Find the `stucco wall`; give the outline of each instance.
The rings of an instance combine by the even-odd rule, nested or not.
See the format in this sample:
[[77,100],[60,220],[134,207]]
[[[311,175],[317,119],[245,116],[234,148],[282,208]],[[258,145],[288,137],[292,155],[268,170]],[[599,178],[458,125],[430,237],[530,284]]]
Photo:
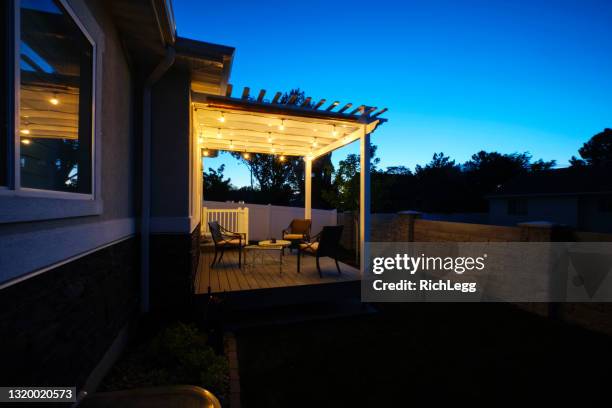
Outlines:
[[160,228],[152,227],[153,231],[164,232],[183,232],[187,233],[191,231],[172,231],[171,224],[178,224],[182,220],[188,220],[189,214],[189,174],[190,170],[189,149],[190,127],[190,74],[180,67],[173,66],[153,88],[152,103],[152,171],[151,214],[153,218],[152,223],[161,226],[166,218],[169,231],[159,231]]

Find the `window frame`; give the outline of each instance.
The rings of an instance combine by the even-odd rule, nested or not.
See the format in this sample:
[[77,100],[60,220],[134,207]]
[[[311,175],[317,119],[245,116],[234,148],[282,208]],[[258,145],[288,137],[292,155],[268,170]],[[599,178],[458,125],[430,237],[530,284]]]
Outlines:
[[[103,209],[101,194],[101,96],[98,91],[102,89],[101,63],[104,45],[104,34],[82,0],[57,0],[75,23],[92,46],[91,115],[91,194],[38,189],[21,186],[20,149],[20,136],[18,130],[20,126],[20,40],[21,36],[20,17],[21,0],[10,1],[12,9],[12,55],[13,63],[9,68],[9,86],[12,99],[9,104],[9,133],[7,186],[0,186],[0,224],[5,223],[76,217],[101,214]],[[11,133],[13,137],[11,144],[10,140]]]

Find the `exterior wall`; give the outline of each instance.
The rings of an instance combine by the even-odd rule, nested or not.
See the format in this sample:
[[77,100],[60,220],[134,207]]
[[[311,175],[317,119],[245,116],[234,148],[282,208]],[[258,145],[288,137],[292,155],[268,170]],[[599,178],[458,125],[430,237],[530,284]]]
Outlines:
[[515,225],[521,222],[536,221],[545,221],[558,224],[566,225],[572,227],[578,227],[578,199],[575,197],[543,197],[539,198],[528,198],[527,203],[528,211],[527,215],[516,215],[508,214],[507,210],[508,206],[508,199],[502,198],[489,199],[490,216],[489,222],[494,225]]
[[[78,16],[85,10],[100,28],[103,41],[97,43],[100,54],[97,70],[103,86],[97,86],[97,136],[95,142],[99,147],[96,157],[98,169],[99,204],[94,215],[76,217],[68,211],[51,220],[0,224],[0,323],[1,383],[16,385],[49,385],[68,384],[82,386],[118,335],[137,311],[139,292],[138,246],[135,237],[135,194],[139,194],[135,176],[137,163],[133,125],[135,120],[133,111],[134,99],[132,77],[121,43],[105,4],[100,0],[68,0]],[[22,206],[34,214],[36,210],[27,197],[22,199]],[[71,199],[53,201],[59,208],[70,207]]]
[[[101,2],[90,0],[85,2],[104,35],[103,53],[98,71],[102,77],[103,86],[98,89],[101,103],[96,108],[100,127],[97,141],[101,148],[99,159],[100,169],[101,205],[96,216],[74,217],[69,214],[53,220],[22,223],[15,222],[0,224],[0,285],[10,280],[47,267],[103,246],[111,242],[134,235],[135,227],[134,194],[137,190],[135,182],[135,145],[132,128],[133,120],[132,106],[133,100],[131,74],[117,34],[110,18]],[[21,207],[30,208],[31,201],[24,197]],[[68,206],[72,199],[52,201],[65,201]],[[77,0],[69,3],[80,3],[82,7],[86,6]],[[28,211],[37,212],[33,207]]]
[[604,232],[612,233],[612,212],[605,212],[601,211],[599,200],[599,196],[586,196],[579,199],[578,212],[578,223],[579,229],[586,231],[601,232],[606,233]]
[[151,232],[174,233],[180,232],[187,234],[191,232],[190,209],[190,143],[191,131],[190,78],[189,73],[178,67],[174,66],[153,86],[152,103],[152,143],[151,160],[152,178],[151,201]]
[[0,372],[0,384],[19,386],[57,386],[61,384],[75,385],[80,389],[120,331],[130,320],[138,305],[139,282],[136,258],[137,241],[132,238],[98,251],[33,278],[0,290],[0,358],[2,365]]

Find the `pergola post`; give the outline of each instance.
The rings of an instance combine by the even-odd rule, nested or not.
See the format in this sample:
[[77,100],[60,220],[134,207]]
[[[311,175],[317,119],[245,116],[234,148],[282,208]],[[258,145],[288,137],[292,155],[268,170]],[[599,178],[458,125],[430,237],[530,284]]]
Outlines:
[[304,177],[305,183],[304,204],[305,202],[304,211],[304,219],[312,219],[312,162],[312,158],[306,157],[305,160],[305,164]]
[[360,140],[360,195],[359,218],[360,240],[359,244],[360,264],[360,270],[363,277],[365,273],[366,264],[368,257],[366,244],[370,239],[370,136],[365,125],[363,125]]

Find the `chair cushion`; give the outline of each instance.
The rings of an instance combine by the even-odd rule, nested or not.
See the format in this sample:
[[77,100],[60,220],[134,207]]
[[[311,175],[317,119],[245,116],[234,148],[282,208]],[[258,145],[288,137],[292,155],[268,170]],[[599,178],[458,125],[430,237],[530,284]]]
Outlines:
[[283,239],[288,240],[297,240],[304,239],[306,235],[302,234],[296,234],[288,233],[290,234],[285,234],[283,235]]
[[240,245],[240,239],[236,238],[231,238],[233,239],[226,239],[219,241],[219,245]]
[[315,243],[305,244],[300,244],[300,249],[304,251],[311,252],[316,252],[318,248],[319,242],[313,242]]

